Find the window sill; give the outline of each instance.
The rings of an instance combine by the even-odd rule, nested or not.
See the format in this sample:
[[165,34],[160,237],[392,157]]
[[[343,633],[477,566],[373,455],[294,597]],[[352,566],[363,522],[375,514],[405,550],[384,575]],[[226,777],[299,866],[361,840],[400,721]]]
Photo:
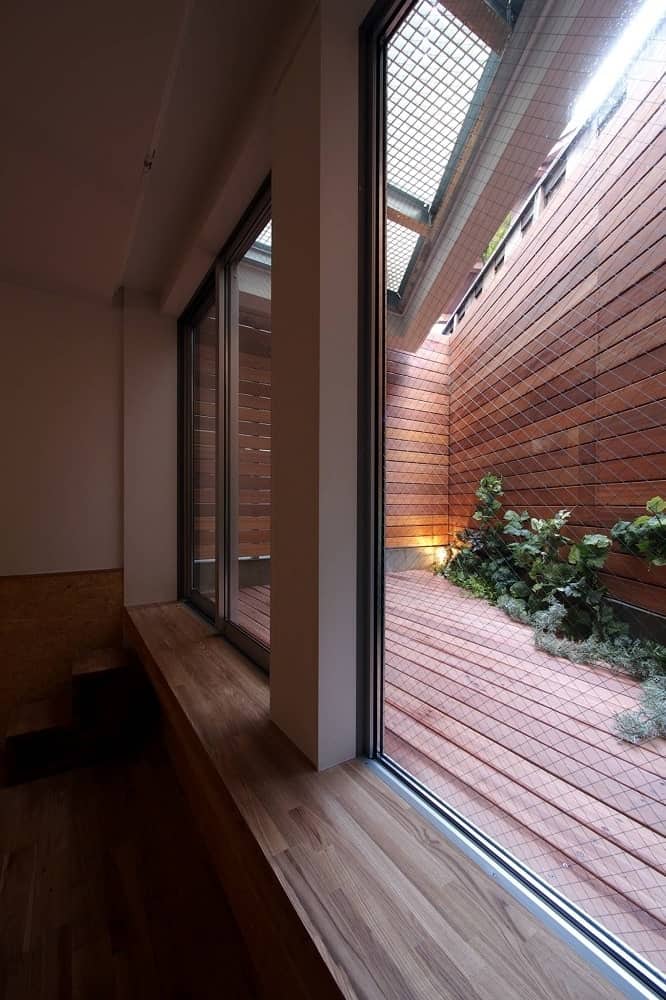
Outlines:
[[170,604],[128,609],[125,614],[126,638],[141,658],[162,703],[171,753],[255,962],[262,991],[269,996],[379,998],[383,1000],[448,997],[464,1000],[529,998],[614,998],[622,995],[379,777],[376,768],[359,759],[318,774],[270,721],[268,679],[184,605]]

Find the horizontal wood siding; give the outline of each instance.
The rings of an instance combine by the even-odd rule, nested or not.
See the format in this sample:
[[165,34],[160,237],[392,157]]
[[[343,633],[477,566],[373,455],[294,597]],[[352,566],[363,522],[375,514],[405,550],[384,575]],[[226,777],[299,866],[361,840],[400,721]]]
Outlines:
[[[239,335],[238,422],[239,472],[239,500],[238,523],[240,556],[265,556],[270,554],[271,480],[271,397],[270,334],[241,325]],[[195,558],[215,559],[215,462],[217,377],[216,372],[216,351],[212,344],[201,342],[198,349],[198,367],[194,385],[194,470]]]
[[[666,493],[666,259],[663,83],[644,82],[644,100],[628,97],[598,137],[568,169],[567,177],[529,229],[507,252],[503,268],[485,283],[482,296],[472,300],[450,339],[450,521],[452,533],[467,525],[475,503],[474,490],[482,474],[492,471],[503,475],[507,506],[546,516],[563,507],[572,509],[572,535],[610,527],[617,519],[637,517],[650,497]],[[613,595],[649,609],[666,613],[666,569],[650,570],[638,559],[613,553],[605,580]]]
[[241,325],[239,335],[239,406],[238,423],[240,458],[239,475],[239,556],[270,556],[271,516],[271,379],[270,333]]
[[385,433],[386,482],[386,546],[391,548],[447,544],[449,540],[448,426],[449,420],[449,372],[448,341],[440,335],[430,335],[419,350],[413,353],[390,348],[387,354]]
[[217,341],[216,322],[208,320],[200,326],[195,337],[195,352],[193,369],[193,506],[194,528],[193,553],[195,561],[215,559],[216,450],[217,392]]

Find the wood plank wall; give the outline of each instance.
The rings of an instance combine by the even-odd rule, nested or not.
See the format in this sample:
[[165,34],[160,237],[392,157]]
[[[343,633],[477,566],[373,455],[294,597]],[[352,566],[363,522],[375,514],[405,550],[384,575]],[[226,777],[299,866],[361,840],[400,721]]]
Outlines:
[[440,334],[431,334],[417,352],[407,352],[392,348],[387,351],[385,437],[386,473],[385,499],[386,507],[386,545],[391,548],[440,545],[449,542],[448,424],[449,420],[449,373],[448,340]]
[[239,555],[244,556],[270,556],[271,512],[271,357],[270,332],[241,325],[239,344],[239,446],[240,450],[239,513]]
[[[572,508],[572,535],[608,528],[618,519],[638,516],[649,497],[666,494],[666,202],[664,79],[638,83],[578,161],[569,164],[566,181],[556,189],[542,213],[507,255],[503,268],[485,284],[481,297],[472,300],[451,339],[450,513],[452,533],[469,523],[476,483],[486,471],[503,474],[507,505],[545,517],[561,507]],[[606,583],[614,595],[645,608],[666,613],[666,569],[649,569],[636,558],[612,554]]]
[[[238,443],[240,459],[239,476],[239,556],[270,555],[271,480],[270,450],[271,434],[271,398],[270,333],[241,325],[239,334]],[[199,341],[197,374],[194,380],[194,471],[195,559],[215,559],[215,463],[217,376],[217,354],[214,342],[205,335]]]
[[215,559],[216,454],[217,392],[217,320],[209,318],[200,324],[195,340],[193,382],[193,509],[194,525],[193,556],[195,560]]

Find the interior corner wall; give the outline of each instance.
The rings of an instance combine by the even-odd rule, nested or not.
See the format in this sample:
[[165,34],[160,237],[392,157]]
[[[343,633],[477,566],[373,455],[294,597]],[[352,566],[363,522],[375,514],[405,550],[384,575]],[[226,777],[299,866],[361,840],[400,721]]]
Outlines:
[[177,598],[177,324],[174,318],[161,314],[155,298],[126,290],[123,295],[124,395],[123,401],[124,453],[124,592],[126,605],[171,601]]
[[0,452],[2,456],[2,488],[0,498],[0,730],[3,734],[14,704],[39,696],[70,678],[73,659],[89,650],[121,642],[122,584],[122,336],[120,311],[108,302],[0,283],[2,362],[0,366]]
[[3,487],[0,493],[0,576],[112,569],[122,566],[122,344],[119,311],[109,304],[0,283],[0,308],[3,354],[0,370],[0,448],[3,464]]

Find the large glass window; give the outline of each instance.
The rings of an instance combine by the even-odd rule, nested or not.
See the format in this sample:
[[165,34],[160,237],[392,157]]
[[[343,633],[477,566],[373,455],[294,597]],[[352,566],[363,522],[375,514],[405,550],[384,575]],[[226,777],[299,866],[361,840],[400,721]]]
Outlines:
[[664,205],[664,8],[660,3],[581,5],[580,15],[563,16],[556,5],[418,2],[392,5],[376,37],[379,147],[373,152],[384,181],[375,188],[376,312],[378,339],[376,390],[378,551],[378,745],[377,754],[494,849],[497,859],[525,873],[536,891],[555,891],[569,915],[655,985],[666,966],[666,334]]
[[229,330],[231,362],[230,367],[230,445],[231,452],[230,529],[230,553],[231,565],[228,619],[266,647],[270,646],[270,543],[271,521],[271,269],[272,235],[269,221],[240,260],[229,265],[229,279],[233,288]]
[[271,274],[272,242],[268,190],[263,190],[223,251],[215,267],[181,321],[181,443],[182,447],[181,520],[181,593],[214,620],[221,631],[267,668],[270,640],[271,421]]

